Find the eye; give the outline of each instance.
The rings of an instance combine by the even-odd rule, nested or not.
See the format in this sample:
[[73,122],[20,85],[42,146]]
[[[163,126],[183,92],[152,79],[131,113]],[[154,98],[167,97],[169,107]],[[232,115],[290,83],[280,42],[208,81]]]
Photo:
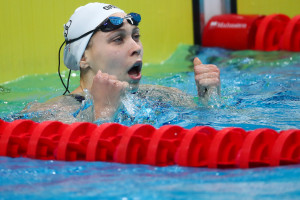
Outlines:
[[135,41],[139,41],[140,37],[141,37],[139,33],[134,33],[136,34],[132,34],[134,35],[132,36]]
[[120,36],[116,36],[118,37],[115,37],[111,40],[114,42],[119,43],[123,42],[123,38]]

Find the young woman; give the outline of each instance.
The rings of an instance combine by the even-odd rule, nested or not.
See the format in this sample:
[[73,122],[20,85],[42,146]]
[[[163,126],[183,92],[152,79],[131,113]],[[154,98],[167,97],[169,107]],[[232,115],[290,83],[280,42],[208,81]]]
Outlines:
[[[162,101],[172,101],[174,106],[195,106],[190,97],[177,89],[151,85],[139,85],[141,77],[143,50],[138,25],[141,20],[140,14],[132,13],[126,14],[123,10],[111,5],[100,3],[90,3],[75,10],[69,21],[65,25],[64,33],[66,44],[64,51],[64,62],[67,67],[72,70],[80,70],[80,85],[71,94],[58,97],[42,104],[36,104],[30,105],[22,112],[33,113],[39,111],[40,115],[36,116],[36,121],[47,120],[59,120],[67,123],[71,123],[77,121],[93,121],[98,120],[103,121],[109,121],[115,114],[122,103],[122,97],[127,93],[133,94],[140,98],[145,98],[150,97]],[[194,58],[194,65],[195,79],[198,91],[199,97],[205,98],[210,89],[220,87],[220,73],[218,68],[214,65],[204,65],[198,58]]]

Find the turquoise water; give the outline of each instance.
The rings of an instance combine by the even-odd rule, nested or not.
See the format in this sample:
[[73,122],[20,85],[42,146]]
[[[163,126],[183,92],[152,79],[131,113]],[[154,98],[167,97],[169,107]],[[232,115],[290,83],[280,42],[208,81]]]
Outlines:
[[[24,158],[16,158],[0,157],[0,199],[136,199],[296,199],[300,198],[300,170],[299,165],[245,169],[247,170],[235,169],[224,170],[217,169],[178,167],[180,166],[159,167],[143,165],[126,165],[114,163],[92,162],[68,162],[35,160]],[[150,108],[158,115],[150,119],[139,115],[130,121],[117,118],[114,120],[127,125],[131,123],[148,122],[157,127],[167,124],[175,124],[188,128],[198,125],[208,125],[218,129],[235,126],[250,130],[266,127],[279,131],[300,127],[300,53],[279,52],[231,51],[215,48],[204,48],[192,47],[184,56],[188,62],[194,55],[198,55],[204,63],[215,63],[221,68],[222,96],[212,98],[208,106],[200,104],[197,109],[176,109],[165,106],[161,108]],[[63,91],[55,74],[48,75],[28,76],[15,81],[2,85],[0,89],[0,118],[10,121],[27,103],[33,100],[42,101],[61,94]],[[153,73],[143,77],[142,83],[160,84],[179,88],[192,96],[196,96],[196,87],[194,83],[194,78],[189,65],[179,67],[172,59],[160,65],[162,71],[167,71],[171,63],[178,73]],[[75,87],[79,75],[73,74],[72,87]],[[149,108],[143,104],[145,110]],[[182,71],[177,69],[183,67]]]
[[128,199],[168,199],[181,200],[192,199],[271,199],[299,199],[300,195],[300,169],[299,165],[271,168],[258,168],[243,170],[239,169],[229,170],[221,170],[201,168],[191,168],[174,166],[166,167],[156,167],[144,165],[124,165],[115,163],[87,162],[69,162],[47,161],[34,160],[22,158],[10,158],[2,157],[0,160],[0,199],[121,199],[119,200]]
[[[191,60],[195,54],[199,56],[204,63],[213,63],[218,65],[221,70],[221,97],[212,97],[208,106],[200,105],[195,109],[179,108],[175,108],[168,105],[157,105],[156,101],[150,100],[137,101],[134,99],[137,110],[136,115],[132,116],[130,120],[124,120],[122,116],[114,118],[114,121],[128,126],[138,123],[146,123],[151,124],[157,127],[168,124],[175,124],[186,128],[190,128],[201,125],[208,125],[217,129],[221,129],[227,127],[239,127],[249,130],[265,127],[277,130],[283,130],[295,128],[299,129],[300,113],[300,91],[299,87],[300,83],[300,73],[299,69],[300,63],[300,53],[280,52],[231,51],[222,49],[212,48],[200,48],[192,47],[186,55],[185,60]],[[18,112],[22,110],[27,103],[35,100],[42,102],[48,99],[62,94],[63,90],[56,74],[44,75],[27,76],[7,84],[4,84],[0,90],[0,96],[4,99],[0,101],[0,118],[8,121],[12,121]],[[154,73],[150,76],[144,76],[142,79],[142,84],[158,84],[178,88],[194,97],[197,102],[196,87],[194,81],[194,76],[190,69],[190,66],[184,66],[180,63],[175,65],[176,60],[170,60],[156,67],[155,71],[163,71],[170,70],[170,62],[175,70],[181,67],[183,72],[169,73]],[[74,89],[78,82],[78,74],[73,73],[71,84]],[[152,67],[151,65],[145,67],[146,69]]]

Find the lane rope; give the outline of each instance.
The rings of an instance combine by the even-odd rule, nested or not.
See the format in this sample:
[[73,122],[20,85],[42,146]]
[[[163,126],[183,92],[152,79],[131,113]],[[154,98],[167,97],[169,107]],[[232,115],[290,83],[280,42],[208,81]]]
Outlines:
[[186,129],[176,125],[166,125],[158,128],[145,124],[137,124],[130,127],[115,123],[106,123],[101,125],[85,122],[80,122],[71,124],[67,124],[57,121],[48,121],[39,123],[29,120],[22,119],[11,122],[6,122],[0,119],[0,156],[19,157],[26,157],[35,159],[50,160],[77,161],[97,161],[114,162],[130,164],[146,164],[158,166],[165,166],[174,165],[196,167],[223,168],[245,168],[275,166],[300,163],[300,129],[285,130],[278,132],[268,128],[263,128],[250,131],[246,131],[241,128],[225,128],[220,131],[208,126],[198,126],[191,129]]

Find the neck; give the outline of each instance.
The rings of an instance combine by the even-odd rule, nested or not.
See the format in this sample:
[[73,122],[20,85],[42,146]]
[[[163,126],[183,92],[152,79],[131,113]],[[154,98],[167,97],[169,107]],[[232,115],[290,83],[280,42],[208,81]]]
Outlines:
[[78,93],[82,93],[85,88],[89,90],[90,91],[93,81],[95,74],[91,71],[93,70],[81,70],[80,73],[80,85],[73,91],[70,93],[74,94]]

